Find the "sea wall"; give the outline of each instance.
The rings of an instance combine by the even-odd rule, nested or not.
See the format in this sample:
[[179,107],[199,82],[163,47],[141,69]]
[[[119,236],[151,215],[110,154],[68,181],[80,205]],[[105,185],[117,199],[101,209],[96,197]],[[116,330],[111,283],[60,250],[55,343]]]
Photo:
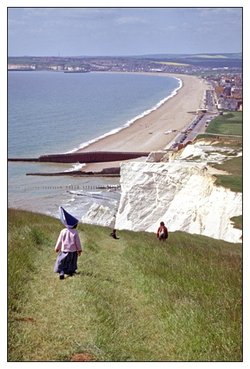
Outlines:
[[169,162],[152,163],[148,162],[130,162],[121,164],[121,197],[116,217],[115,228],[120,229],[126,229],[136,231],[156,232],[160,221],[164,221],[168,227],[170,232],[181,230],[189,233],[205,235],[214,238],[232,242],[239,242],[242,232],[231,224],[230,218],[242,214],[242,194],[233,192],[226,188],[215,186],[215,177],[211,175],[204,163],[197,163],[174,160]]

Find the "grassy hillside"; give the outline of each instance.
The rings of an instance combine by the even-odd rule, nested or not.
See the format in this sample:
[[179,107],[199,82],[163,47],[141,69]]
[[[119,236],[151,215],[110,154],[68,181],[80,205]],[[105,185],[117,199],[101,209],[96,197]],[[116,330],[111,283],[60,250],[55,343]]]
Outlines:
[[119,240],[111,239],[108,228],[80,224],[79,229],[80,237],[84,246],[84,251],[78,262],[78,272],[76,276],[60,280],[53,270],[55,260],[54,245],[62,227],[59,220],[45,216],[17,210],[9,210],[8,221],[8,306],[9,310],[8,347],[8,361],[15,361],[172,361],[242,361],[242,252],[240,244],[232,244],[202,236],[189,235],[183,232],[170,233],[169,240],[165,243],[158,242],[154,234],[123,231],[118,232]]

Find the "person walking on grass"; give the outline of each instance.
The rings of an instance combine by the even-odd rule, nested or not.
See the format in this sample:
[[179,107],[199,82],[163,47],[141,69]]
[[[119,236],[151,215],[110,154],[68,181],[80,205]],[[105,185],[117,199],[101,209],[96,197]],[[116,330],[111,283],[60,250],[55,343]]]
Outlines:
[[78,256],[80,256],[82,252],[81,244],[78,232],[76,228],[78,224],[78,220],[66,211],[64,208],[60,207],[59,209],[61,222],[66,226],[60,233],[55,247],[55,251],[59,253],[56,260],[54,268],[54,272],[59,274],[59,279],[64,279],[64,275],[67,274],[71,276],[76,272],[77,268],[77,262]]
[[162,222],[161,220],[160,225],[157,231],[157,237],[159,240],[159,241],[163,240],[164,242],[168,237],[168,230],[163,221]]

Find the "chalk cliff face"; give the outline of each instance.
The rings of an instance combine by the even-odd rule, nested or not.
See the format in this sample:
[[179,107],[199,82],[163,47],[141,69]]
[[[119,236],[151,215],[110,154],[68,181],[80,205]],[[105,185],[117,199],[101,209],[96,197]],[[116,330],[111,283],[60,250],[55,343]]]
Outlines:
[[125,229],[137,231],[143,231],[156,232],[160,221],[164,221],[170,231],[180,230],[192,233],[205,235],[218,239],[222,239],[231,242],[239,242],[242,232],[234,228],[230,221],[231,217],[242,214],[242,194],[232,192],[228,189],[214,185],[215,179],[209,172],[203,163],[198,163],[175,160],[170,162],[161,162],[157,163],[143,162],[130,162],[121,164],[121,197],[116,219],[115,227],[118,229]]
[[115,209],[112,209],[108,206],[103,205],[95,203],[90,207],[90,208],[86,215],[82,217],[81,221],[84,223],[94,224],[114,228],[115,224]]

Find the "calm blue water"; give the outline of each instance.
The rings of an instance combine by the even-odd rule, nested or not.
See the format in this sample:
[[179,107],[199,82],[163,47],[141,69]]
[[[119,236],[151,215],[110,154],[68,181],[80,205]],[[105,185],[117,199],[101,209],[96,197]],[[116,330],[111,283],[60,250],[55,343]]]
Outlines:
[[9,72],[8,81],[8,150],[9,156],[37,156],[45,153],[66,152],[78,147],[83,143],[95,138],[123,125],[130,120],[152,107],[178,87],[177,79],[150,76],[96,73],[73,74],[49,72]]
[[[8,72],[8,157],[37,157],[46,153],[68,152],[85,145],[86,143],[111,131],[118,129],[132,121],[138,116],[151,109],[168,96],[179,86],[179,81],[173,78],[130,74],[93,73],[73,74],[50,72]],[[26,209],[57,216],[58,206],[62,205],[79,217],[85,213],[93,202],[97,202],[113,206],[118,199],[118,194],[113,192],[109,193],[110,201],[102,190],[95,190],[95,186],[106,184],[119,184],[118,179],[83,179],[68,177],[42,177],[26,176],[26,172],[47,172],[69,170],[70,165],[63,165],[31,163],[8,163],[8,202],[10,207]]]

